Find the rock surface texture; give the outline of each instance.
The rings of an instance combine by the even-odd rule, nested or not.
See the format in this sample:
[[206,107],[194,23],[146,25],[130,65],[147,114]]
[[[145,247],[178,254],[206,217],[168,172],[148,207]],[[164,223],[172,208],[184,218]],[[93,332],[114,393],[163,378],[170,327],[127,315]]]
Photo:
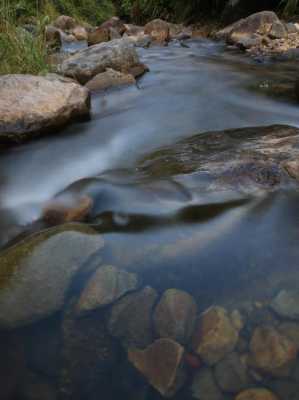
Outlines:
[[12,142],[19,143],[31,137],[45,132],[56,133],[56,129],[74,120],[89,116],[90,108],[89,94],[88,90],[69,79],[54,74],[50,74],[45,76],[19,75],[5,75],[0,77],[0,143],[7,143]]

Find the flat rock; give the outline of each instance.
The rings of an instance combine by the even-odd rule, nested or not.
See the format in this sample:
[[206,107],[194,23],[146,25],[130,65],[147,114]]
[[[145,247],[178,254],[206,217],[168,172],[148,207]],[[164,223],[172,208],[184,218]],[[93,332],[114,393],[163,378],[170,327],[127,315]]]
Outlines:
[[162,396],[171,397],[178,391],[185,381],[185,374],[183,368],[183,360],[184,348],[178,343],[170,339],[159,339],[144,350],[130,349],[128,355],[130,362],[134,365],[136,369],[144,375],[148,381]]
[[193,339],[193,349],[195,353],[199,355],[201,359],[209,365],[214,365],[222,359],[229,353],[232,352],[236,345],[239,337],[239,330],[234,325],[231,317],[225,309],[221,307],[214,306],[210,308],[200,316],[195,331]]
[[296,345],[287,337],[278,332],[274,327],[265,327],[261,326],[261,327],[256,328],[251,339],[250,344],[251,363],[256,369],[262,373],[269,374],[276,377],[281,377],[288,376],[293,365],[296,359],[298,349]]
[[98,91],[107,89],[113,87],[135,84],[136,81],[133,75],[126,73],[119,72],[109,68],[104,72],[97,75],[85,84],[87,88],[92,91]]
[[167,178],[178,175],[196,173],[200,184],[201,174],[204,178],[203,190],[207,191],[220,189],[235,190],[247,193],[255,192],[260,190],[267,191],[298,185],[297,180],[287,172],[285,165],[287,161],[299,158],[299,129],[291,126],[274,125],[276,126],[249,128],[204,133],[179,142],[171,146],[162,148],[158,151],[154,152],[139,162],[138,169],[141,173],[152,177]]
[[36,76],[30,75],[13,74],[0,76],[0,143],[18,143],[42,133],[56,133],[56,128],[60,127],[74,120],[89,116],[90,110],[90,102],[89,91],[72,80],[53,74],[49,74],[45,76]]
[[77,311],[79,314],[99,308],[111,304],[127,293],[136,289],[138,285],[138,278],[136,274],[125,271],[109,265],[105,266],[105,265],[98,268],[88,281],[81,294],[77,306]]
[[299,291],[292,291],[282,290],[272,301],[270,306],[280,317],[284,318],[295,319],[299,319]]
[[277,396],[272,392],[267,389],[261,388],[252,388],[254,389],[249,389],[239,393],[235,400],[279,400]]
[[158,296],[156,291],[150,287],[145,287],[144,289],[138,292],[127,295],[118,301],[112,308],[108,324],[108,328],[111,335],[116,337],[121,340],[121,341],[126,348],[134,347],[139,348],[144,348],[150,344],[153,340],[152,325],[152,310]]
[[34,236],[25,240],[3,252],[0,258],[1,269],[0,284],[0,327],[6,329],[10,329],[25,325],[49,316],[62,308],[66,293],[73,278],[85,261],[94,253],[103,247],[103,239],[93,229],[83,226],[70,224],[59,227]]
[[168,289],[163,295],[160,301],[156,307],[153,316],[155,329],[160,338],[170,338],[180,343],[185,344],[189,341],[193,332],[196,317],[197,309],[195,301],[191,295],[183,291],[175,289]]
[[61,64],[60,71],[63,75],[74,78],[84,85],[87,82],[99,73],[105,72],[107,68],[111,68],[117,71],[124,72],[124,73],[129,72],[130,68],[138,66],[141,64],[136,50],[124,39],[116,39],[105,43],[101,43],[79,51],[74,55],[67,59]]
[[205,367],[201,369],[194,375],[191,388],[192,394],[192,398],[200,400],[224,400],[224,396],[218,386],[211,368]]

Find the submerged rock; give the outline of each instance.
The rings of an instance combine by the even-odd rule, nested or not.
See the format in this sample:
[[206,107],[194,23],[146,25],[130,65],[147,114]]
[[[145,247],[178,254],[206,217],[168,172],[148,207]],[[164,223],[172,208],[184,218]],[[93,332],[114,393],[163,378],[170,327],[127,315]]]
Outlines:
[[236,345],[239,337],[239,332],[234,325],[231,318],[226,310],[220,307],[211,307],[200,316],[193,338],[193,349],[202,359],[205,362],[209,365],[214,365],[222,359],[229,353],[232,352]]
[[299,291],[290,291],[282,290],[273,300],[270,305],[273,310],[280,316],[283,318],[295,319],[299,319]]
[[107,89],[111,87],[115,87],[119,86],[135,84],[136,81],[133,75],[126,73],[119,72],[110,68],[106,70],[106,71],[96,75],[94,78],[87,82],[86,86],[89,90],[94,91],[98,91]]
[[19,143],[39,134],[50,132],[56,133],[56,129],[74,120],[89,116],[90,110],[90,99],[88,90],[69,79],[53,74],[49,74],[45,76],[36,76],[30,75],[13,74],[0,76],[0,143]]
[[153,340],[152,325],[152,310],[158,296],[156,291],[150,287],[145,287],[144,289],[138,292],[127,295],[118,301],[112,308],[108,324],[109,332],[114,336],[120,339],[125,347],[129,348],[131,347],[144,348],[150,344]]
[[287,337],[282,335],[274,327],[257,327],[255,330],[251,339],[250,344],[251,364],[258,370],[263,373],[269,374],[276,377],[284,376],[288,376],[296,358],[298,350],[297,346]]
[[25,240],[3,252],[0,258],[1,269],[0,286],[0,327],[4,329],[11,329],[28,324],[46,317],[61,309],[64,303],[65,295],[74,276],[86,260],[94,253],[103,247],[103,239],[93,229],[78,225],[64,225],[59,228],[46,231]]
[[96,270],[87,283],[80,296],[77,306],[77,312],[80,314],[89,311],[111,304],[128,292],[135,290],[138,285],[138,278],[136,274],[130,273],[112,266],[101,266]]
[[154,312],[153,318],[156,331],[161,338],[170,338],[180,343],[185,344],[187,343],[192,335],[197,311],[197,306],[192,296],[185,292],[175,289],[168,289],[163,295]]
[[254,389],[249,389],[242,392],[237,396],[235,400],[279,400],[277,396],[272,392],[267,389],[261,388],[252,388]]
[[200,400],[224,400],[224,397],[216,382],[212,369],[206,367],[198,371],[195,375],[193,379],[191,388],[192,394],[192,398]]
[[203,190],[229,189],[242,191],[248,193],[260,190],[270,190],[277,189],[297,183],[286,171],[285,162],[299,157],[299,129],[294,127],[277,125],[267,127],[245,128],[215,132],[204,133],[179,142],[169,147],[165,147],[151,154],[139,162],[138,169],[141,173],[156,177],[169,177],[182,174],[190,174],[196,172],[199,180],[203,175],[204,183]]
[[144,375],[151,385],[165,397],[172,397],[181,387],[184,383],[186,376],[183,367],[183,360],[184,348],[178,343],[169,339],[159,339],[144,350],[130,349],[128,355],[129,359],[136,369],[140,371]]
[[140,62],[137,52],[125,39],[116,39],[106,43],[101,43],[79,51],[74,55],[64,61],[61,66],[60,70],[63,75],[77,79],[79,82],[84,84],[98,74],[106,71],[107,68],[111,68],[117,71],[126,73],[130,71],[131,68],[142,65]]

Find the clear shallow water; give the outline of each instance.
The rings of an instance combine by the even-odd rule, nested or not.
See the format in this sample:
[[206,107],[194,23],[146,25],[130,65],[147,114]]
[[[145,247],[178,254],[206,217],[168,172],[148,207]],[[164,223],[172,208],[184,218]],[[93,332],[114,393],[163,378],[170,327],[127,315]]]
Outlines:
[[[299,284],[298,265],[298,247],[299,195],[297,191],[281,191],[276,193],[247,196],[229,192],[203,193],[189,177],[179,180],[140,182],[131,177],[136,161],[153,150],[199,132],[279,123],[299,126],[298,106],[291,101],[270,97],[252,89],[264,82],[289,82],[296,67],[289,62],[272,66],[260,64],[210,41],[189,41],[189,49],[173,44],[167,48],[155,48],[140,51],[141,57],[152,71],[139,80],[138,85],[94,95],[92,103],[93,113],[91,121],[74,125],[57,134],[12,150],[2,155],[0,160],[1,182],[0,203],[2,243],[16,231],[18,225],[27,224],[38,218],[45,202],[71,185],[71,190],[91,194],[95,200],[93,219],[105,240],[104,249],[86,264],[84,269],[75,278],[67,294],[64,309],[48,319],[11,332],[2,332],[3,361],[3,384],[8,393],[16,393],[3,398],[31,399],[35,398],[56,399],[162,399],[136,373],[128,363],[126,354],[116,339],[106,339],[106,327],[109,310],[93,313],[74,322],[69,314],[73,299],[77,298],[93,268],[103,264],[111,264],[137,274],[143,285],[151,285],[161,294],[170,287],[184,290],[193,295],[200,313],[212,305],[221,305],[230,310],[239,309],[246,313],[249,306],[268,303],[281,289],[297,289]],[[254,383],[272,388],[279,379],[266,378]],[[189,384],[177,395],[177,399],[192,399]],[[299,386],[298,379],[283,377],[283,384]],[[102,347],[107,350],[107,357],[101,358],[97,352]],[[280,400],[293,400],[299,398],[286,393]],[[8,391],[17,381],[21,389]],[[14,365],[19,365],[20,374],[15,377]],[[225,400],[236,397],[232,393],[223,395]]]

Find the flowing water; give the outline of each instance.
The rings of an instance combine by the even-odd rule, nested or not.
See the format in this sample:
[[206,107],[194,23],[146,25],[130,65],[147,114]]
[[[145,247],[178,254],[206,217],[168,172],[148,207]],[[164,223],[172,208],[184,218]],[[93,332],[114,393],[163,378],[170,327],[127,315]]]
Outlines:
[[[140,51],[140,57],[151,69],[136,85],[93,94],[91,121],[73,125],[56,134],[5,152],[0,159],[1,182],[0,203],[0,237],[2,246],[6,244],[30,224],[38,219],[46,202],[62,191],[86,193],[94,197],[95,203],[91,222],[103,233],[105,244],[103,251],[88,263],[71,285],[63,310],[40,322],[2,334],[4,348],[15,347],[15,341],[24,345],[12,355],[8,352],[7,370],[3,366],[3,385],[8,393],[15,380],[25,382],[16,396],[2,398],[39,399],[54,399],[56,386],[62,398],[79,399],[151,399],[161,398],[129,367],[125,354],[117,340],[113,345],[117,350],[111,363],[102,370],[95,359],[94,346],[98,345],[96,333],[91,334],[85,342],[79,334],[78,344],[65,345],[65,314],[82,288],[89,272],[100,263],[114,265],[137,274],[143,285],[150,285],[160,293],[169,288],[185,290],[193,296],[200,312],[212,305],[221,305],[230,309],[244,309],[250,304],[264,304],[282,289],[298,288],[299,278],[298,269],[299,251],[298,242],[299,192],[294,190],[251,196],[228,192],[205,193],[198,189],[189,176],[176,180],[152,179],[143,183],[133,176],[137,161],[154,150],[197,133],[214,130],[276,124],[299,126],[299,110],[291,90],[296,73],[296,62],[260,62],[209,40],[189,40],[186,48],[177,43]],[[96,312],[81,321],[88,332],[90,323],[94,329],[105,324],[106,314],[99,317]],[[61,367],[72,371],[66,385],[61,376]],[[10,379],[7,371],[15,371],[13,365],[18,365],[21,374]],[[293,393],[299,393],[299,384],[295,378],[289,384],[296,385]],[[180,393],[177,398],[192,399],[187,391]],[[22,362],[25,357],[28,376],[23,374]],[[273,387],[278,381],[270,379],[266,387]],[[281,399],[298,399],[293,395],[285,395]],[[65,348],[70,349],[71,357],[65,357]],[[223,399],[234,399],[231,392]],[[284,379],[287,389],[289,380]]]

